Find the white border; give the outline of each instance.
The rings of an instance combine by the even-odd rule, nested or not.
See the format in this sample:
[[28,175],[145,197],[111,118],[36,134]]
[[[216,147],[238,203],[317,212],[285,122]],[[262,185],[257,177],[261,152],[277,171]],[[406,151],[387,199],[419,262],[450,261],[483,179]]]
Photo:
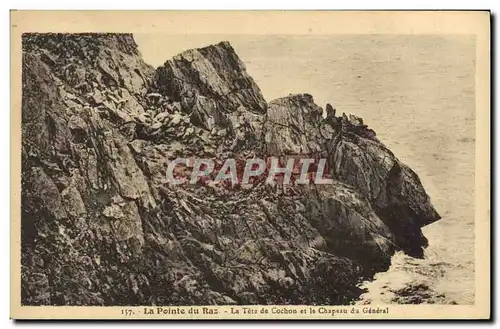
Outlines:
[[[2,9],[1,13],[4,23],[0,26],[6,47],[2,54],[2,61],[5,73],[0,90],[4,104],[4,110],[0,112],[0,123],[3,125],[0,130],[0,137],[3,154],[9,154],[10,139],[9,114],[9,107],[10,81],[9,76],[10,66],[9,62],[10,50],[8,45],[10,34],[8,23],[9,19],[8,9],[12,8],[21,9],[158,9],[277,9],[353,9],[357,10],[372,9],[380,10],[385,9],[491,9],[494,13],[498,13],[499,0],[481,1],[461,1],[457,0],[449,1],[389,1],[366,1],[354,0],[338,2],[327,5],[325,1],[312,0],[304,1],[274,1],[264,0],[222,1],[218,0],[204,1],[185,0],[173,3],[147,0],[135,1],[122,1],[111,3],[101,0],[71,1],[54,1],[50,3],[37,1],[17,1],[7,0],[2,2]],[[8,234],[9,230],[9,220],[10,174],[9,161],[2,161],[0,173],[2,181],[5,182],[0,190],[0,211],[2,215],[2,231],[4,235],[2,242],[2,250],[5,266],[1,274],[2,290],[3,294],[1,304],[3,325],[10,326],[15,324],[9,320],[9,281],[8,260],[10,256],[10,250]],[[253,325],[261,327],[289,326],[288,323],[262,323]],[[100,328],[110,324],[102,323],[88,323],[79,325]],[[371,323],[347,323],[350,326],[375,325]],[[438,323],[420,323],[430,328],[437,327]],[[498,116],[493,108],[495,127],[498,127]],[[496,314],[499,294],[495,291],[496,308],[492,311]],[[494,204],[500,204],[500,197],[496,194]],[[499,94],[499,88],[496,84],[493,94]],[[494,237],[498,236],[499,226],[497,223]],[[169,322],[161,325],[175,326],[180,325]],[[345,326],[346,323],[330,323],[336,326]],[[132,325],[141,327],[147,323],[136,323]],[[202,325],[220,325],[220,323],[206,323]],[[30,327],[36,324],[24,324],[24,327]],[[498,249],[496,253],[495,261],[498,261]],[[497,33],[494,32],[495,42],[497,42]],[[498,59],[498,54],[496,54],[494,60]],[[195,325],[193,322],[185,325]],[[235,325],[235,323],[229,323],[226,325]],[[494,136],[498,137],[495,130]],[[496,68],[494,74],[498,73]],[[469,324],[475,326],[480,324]],[[496,167],[491,170],[499,169]]]

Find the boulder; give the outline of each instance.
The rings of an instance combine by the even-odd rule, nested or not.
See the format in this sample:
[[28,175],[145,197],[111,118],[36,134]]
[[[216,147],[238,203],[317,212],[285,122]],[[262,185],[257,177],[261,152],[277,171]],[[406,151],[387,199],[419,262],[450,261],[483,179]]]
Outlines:
[[99,105],[103,103],[103,97],[100,91],[96,89],[92,95],[91,98],[91,102],[92,100],[93,105]]
[[192,121],[195,125],[211,130],[213,125],[225,127],[230,121],[229,114],[233,112],[251,112],[261,115],[266,113],[267,105],[258,86],[248,74],[244,65],[228,42],[222,42],[218,44],[202,48],[189,50],[176,56],[157,69],[157,84],[162,94],[167,94],[175,102],[180,102],[182,110],[192,115]]
[[163,122],[170,114],[167,112],[161,112],[157,114],[154,118],[155,121],[158,121]]

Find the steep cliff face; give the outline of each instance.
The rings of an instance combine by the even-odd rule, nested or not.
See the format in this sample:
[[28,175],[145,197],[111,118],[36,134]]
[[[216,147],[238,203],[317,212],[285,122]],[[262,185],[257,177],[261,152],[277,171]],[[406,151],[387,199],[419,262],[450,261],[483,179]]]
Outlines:
[[[260,91],[231,46],[227,42],[179,54],[156,70],[144,63],[131,35],[109,34],[28,34],[23,36],[22,173],[22,303],[31,305],[281,304],[345,304],[359,295],[356,282],[388,267],[393,251],[400,249],[420,257],[426,242],[420,227],[439,219],[416,174],[403,164],[355,117],[322,116],[323,111],[308,94],[288,96],[266,104]],[[245,158],[270,155],[295,156],[301,154],[327,157],[334,183],[330,185],[291,186],[284,188],[262,184],[228,187],[210,184],[172,186],[165,180],[168,162],[178,157],[223,158],[228,157]]]
[[270,103],[266,122],[264,126],[266,146],[269,154],[313,154],[328,158],[332,175],[339,181],[353,187],[369,201],[373,209],[396,236],[394,243],[413,256],[422,256],[422,246],[427,246],[427,241],[421,232],[420,228],[437,220],[439,216],[432,205],[417,175],[408,167],[399,161],[375,136],[374,132],[365,125],[361,119],[351,115],[349,119],[346,115],[337,117],[332,113],[328,113],[326,118],[322,117],[322,109],[314,103],[312,96],[304,94],[302,95],[293,95],[275,100]]
[[259,114],[266,113],[267,105],[259,88],[251,77],[247,73],[244,65],[228,42],[221,42],[215,46],[189,50],[180,54],[169,60],[157,70],[156,79],[159,92],[181,102],[183,112],[190,114],[191,122],[196,125],[210,131],[218,128],[234,130],[234,126],[245,118],[249,120],[259,120]]

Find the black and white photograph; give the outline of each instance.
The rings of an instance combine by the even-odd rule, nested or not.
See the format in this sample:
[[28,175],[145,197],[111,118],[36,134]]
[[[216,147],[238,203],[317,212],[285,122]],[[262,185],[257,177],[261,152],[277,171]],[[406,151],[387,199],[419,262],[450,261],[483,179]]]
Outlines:
[[489,220],[477,211],[478,156],[483,154],[478,143],[478,113],[489,116],[489,108],[477,108],[478,61],[478,35],[471,33],[315,33],[312,26],[309,33],[267,34],[236,33],[168,33],[160,31],[25,31],[19,34],[20,89],[19,114],[19,297],[20,307],[121,307],[113,316],[135,318],[159,317],[252,318],[252,314],[283,318],[307,316],[330,319],[344,316],[391,317],[391,307],[476,306],[490,299],[477,291],[477,247],[478,232],[489,236]]

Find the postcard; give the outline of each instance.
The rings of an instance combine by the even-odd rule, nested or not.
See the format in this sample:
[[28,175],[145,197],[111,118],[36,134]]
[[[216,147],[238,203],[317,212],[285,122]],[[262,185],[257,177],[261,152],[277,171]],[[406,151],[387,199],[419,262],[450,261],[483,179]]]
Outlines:
[[11,11],[11,319],[490,319],[490,15],[489,11]]

